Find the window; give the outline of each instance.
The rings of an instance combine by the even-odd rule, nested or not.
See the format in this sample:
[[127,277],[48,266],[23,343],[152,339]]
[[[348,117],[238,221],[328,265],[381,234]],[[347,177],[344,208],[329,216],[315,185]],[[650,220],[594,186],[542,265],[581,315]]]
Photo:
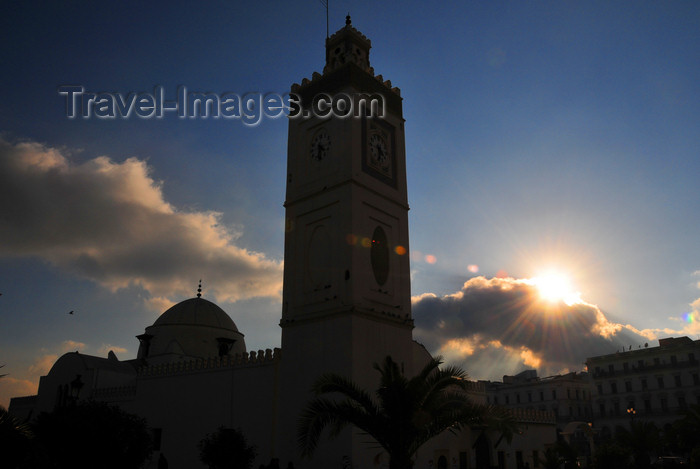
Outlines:
[[617,387],[616,382],[612,382],[610,383],[611,389],[611,393],[613,394],[617,394]]
[[668,411],[668,402],[666,398],[661,398],[660,400],[662,412],[663,411],[665,412]]
[[505,395],[505,403],[508,404],[510,403],[509,395]]
[[679,375],[675,375],[674,378],[674,382],[676,387],[681,387],[682,385],[681,380],[681,376]]
[[641,381],[642,390],[647,390],[648,388],[647,380],[646,378],[642,378]]
[[557,399],[557,395],[556,390],[552,390],[552,399],[555,400]]
[[639,368],[643,368],[644,366],[644,360],[638,360],[638,366]]
[[494,400],[493,398],[494,404],[498,404],[498,396],[494,396]]
[[603,389],[601,384],[598,384],[597,386],[597,390],[599,395],[603,395]]
[[631,392],[632,390],[632,385],[631,381],[626,381],[625,384],[625,388],[626,392]]
[[467,469],[467,453],[463,451],[459,453],[459,469]]
[[614,365],[612,364],[611,363],[608,367],[609,372],[612,374],[614,374]]
[[625,372],[629,371],[629,366],[627,362],[624,362],[623,365],[623,369]]
[[694,353],[688,353],[688,359],[690,363],[695,362],[695,358]]
[[660,360],[657,356],[655,359],[654,357],[654,365],[658,365],[657,366],[660,364]]
[[693,380],[693,384],[696,385],[700,384],[700,375],[697,373],[693,373],[692,376]]
[[539,466],[539,455],[537,450],[533,450],[533,466],[534,468],[538,468]]
[[570,399],[571,395],[570,397],[570,389],[567,388],[567,399]]
[[644,409],[646,412],[650,412],[651,410],[651,402],[649,399],[645,399],[644,402]]
[[665,387],[664,382],[664,381],[663,377],[658,377],[657,379],[658,387],[659,389],[663,389]]
[[681,409],[686,409],[687,405],[686,402],[685,397],[681,396],[678,396],[678,404]]
[[528,398],[528,402],[532,402],[532,393],[530,392],[527,393]]
[[614,401],[613,406],[614,415],[619,415],[620,413],[620,411],[619,402],[615,402]]
[[539,392],[540,401],[544,401],[544,392],[542,391]]
[[575,391],[575,396],[578,401],[580,398],[580,391],[581,390],[577,389]]
[[501,469],[505,469],[505,452],[503,451],[498,451],[498,468]]
[[603,417],[606,415],[605,405],[604,403],[600,403],[599,406],[600,416]]
[[517,403],[521,403],[521,401],[520,394],[518,393],[516,393],[516,401]]

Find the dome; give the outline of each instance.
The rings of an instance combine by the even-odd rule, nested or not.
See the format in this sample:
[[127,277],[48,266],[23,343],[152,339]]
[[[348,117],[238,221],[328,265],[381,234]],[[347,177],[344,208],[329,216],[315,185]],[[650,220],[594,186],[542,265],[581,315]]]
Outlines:
[[209,301],[198,297],[185,300],[173,306],[163,313],[155,322],[152,326],[178,325],[201,326],[206,326],[238,332],[238,329],[233,321],[225,311],[215,304]]
[[219,357],[246,353],[244,335],[240,332],[232,319],[225,311],[215,304],[198,296],[181,302],[166,310],[151,326],[147,327],[145,333],[137,337],[140,342],[138,358],[146,358],[154,363],[153,360],[164,362],[183,359]]

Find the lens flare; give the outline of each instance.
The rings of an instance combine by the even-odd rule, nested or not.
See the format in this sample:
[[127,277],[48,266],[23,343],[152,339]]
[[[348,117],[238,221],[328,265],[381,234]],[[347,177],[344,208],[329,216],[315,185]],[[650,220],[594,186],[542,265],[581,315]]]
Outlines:
[[437,258],[433,255],[431,254],[429,254],[425,256],[425,262],[426,262],[430,264],[434,264],[437,262]]

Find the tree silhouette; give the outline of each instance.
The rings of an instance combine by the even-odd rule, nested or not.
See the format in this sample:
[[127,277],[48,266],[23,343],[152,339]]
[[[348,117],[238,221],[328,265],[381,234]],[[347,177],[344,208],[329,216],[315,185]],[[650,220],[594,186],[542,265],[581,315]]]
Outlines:
[[21,422],[10,414],[4,407],[0,406],[0,451],[2,466],[11,469],[18,467],[24,461],[30,446],[31,441],[33,434],[28,424]]
[[643,469],[651,467],[651,457],[660,447],[660,433],[654,422],[644,421],[635,421],[630,423],[630,429],[619,425],[616,430],[615,440],[623,447],[628,448],[632,455],[634,469]]
[[[298,442],[302,455],[308,457],[312,455],[325,428],[330,426],[330,437],[336,437],[346,426],[351,425],[371,436],[390,456],[389,469],[410,469],[413,464],[412,458],[420,446],[447,429],[458,430],[465,427],[497,428],[509,442],[517,428],[507,411],[494,407],[477,405],[470,402],[465,392],[467,388],[466,372],[459,368],[450,366],[440,369],[441,357],[432,358],[416,377],[408,379],[401,373],[399,365],[387,356],[382,364],[375,363],[374,367],[380,374],[380,384],[373,397],[350,380],[336,374],[325,374],[318,379],[311,389],[318,396],[310,402],[302,413],[298,431]],[[341,399],[331,399],[320,395],[337,393]]]
[[255,446],[249,446],[245,437],[241,431],[222,427],[219,427],[215,433],[209,434],[199,442],[198,447],[200,451],[200,460],[211,469],[250,469],[257,454]]
[[102,403],[90,401],[84,401],[76,404],[58,408],[50,413],[43,413],[38,416],[34,426],[36,441],[34,468],[71,469],[139,469],[152,451],[151,434],[144,419],[128,413],[119,408]]
[[672,430],[675,437],[675,441],[680,450],[690,459],[691,467],[696,467],[700,468],[700,404],[690,405],[690,406],[683,411],[682,417],[673,424]]
[[632,457],[630,450],[611,440],[597,447],[594,457],[593,466],[596,469],[620,469],[629,467],[629,463]]

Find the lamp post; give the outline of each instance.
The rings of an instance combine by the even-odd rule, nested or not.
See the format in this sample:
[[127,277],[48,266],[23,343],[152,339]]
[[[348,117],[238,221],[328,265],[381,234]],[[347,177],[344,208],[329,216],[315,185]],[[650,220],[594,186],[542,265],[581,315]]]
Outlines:
[[634,420],[635,414],[636,416],[636,409],[635,411],[634,407],[629,407],[627,410],[627,412],[630,417],[630,428],[632,427]]
[[73,402],[76,403],[79,397],[80,392],[84,384],[81,379],[81,375],[77,374],[75,379],[70,383],[70,396]]

